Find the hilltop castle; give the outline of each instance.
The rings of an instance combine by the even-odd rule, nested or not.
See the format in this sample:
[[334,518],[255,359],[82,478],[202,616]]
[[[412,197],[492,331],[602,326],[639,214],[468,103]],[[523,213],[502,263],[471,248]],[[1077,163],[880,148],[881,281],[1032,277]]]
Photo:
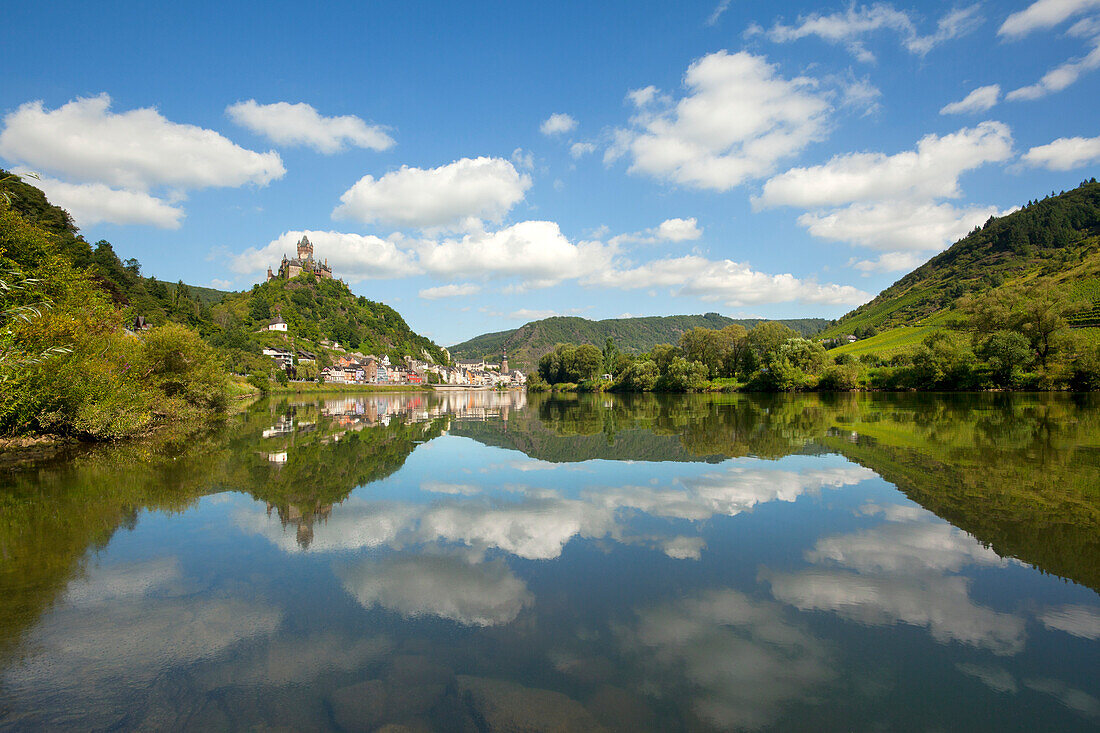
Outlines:
[[333,278],[332,271],[327,262],[327,257],[324,262],[315,260],[313,256],[314,251],[313,244],[309,241],[307,236],[303,236],[297,244],[297,258],[289,259],[284,255],[276,275],[268,266],[267,275],[267,281],[277,278],[290,279],[304,272],[310,273],[319,278]]

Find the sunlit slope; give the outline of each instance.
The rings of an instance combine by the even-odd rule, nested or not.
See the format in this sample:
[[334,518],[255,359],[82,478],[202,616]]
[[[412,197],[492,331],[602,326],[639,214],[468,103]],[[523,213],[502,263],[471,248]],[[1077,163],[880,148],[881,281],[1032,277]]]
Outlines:
[[[1073,318],[1074,325],[1100,325],[1100,183],[1088,182],[1075,189],[1028,205],[1006,216],[992,219],[879,294],[875,299],[849,313],[819,334],[824,338],[847,335],[869,327],[882,331],[902,326],[916,327],[942,324],[948,311],[965,295],[1042,281],[1070,285],[1075,295],[1090,301],[1093,305]],[[894,346],[917,333],[892,334],[887,341]]]

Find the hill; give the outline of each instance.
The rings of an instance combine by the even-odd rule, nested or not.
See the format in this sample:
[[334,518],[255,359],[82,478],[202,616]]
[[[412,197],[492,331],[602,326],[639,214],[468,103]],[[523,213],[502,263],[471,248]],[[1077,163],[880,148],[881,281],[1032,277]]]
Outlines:
[[[510,364],[522,369],[530,369],[558,343],[592,344],[602,348],[608,338],[612,338],[621,351],[635,353],[646,352],[661,343],[678,343],[681,334],[696,327],[719,329],[732,324],[739,324],[749,329],[764,319],[732,319],[713,312],[702,315],[685,315],[624,318],[595,321],[578,317],[554,317],[530,322],[516,329],[481,335],[449,348],[454,359],[486,359],[499,360],[505,347],[508,351]],[[824,318],[787,319],[781,322],[803,335],[808,336],[818,332],[828,323]]]
[[278,313],[288,322],[290,339],[303,348],[316,351],[316,343],[325,339],[362,351],[399,357],[407,355],[441,361],[446,358],[442,349],[428,339],[413,332],[398,312],[383,304],[353,294],[342,281],[315,281],[310,275],[256,285],[249,292],[235,293],[185,284],[164,282],[141,275],[141,265],[136,259],[120,260],[111,243],[101,239],[93,246],[83,239],[68,212],[50,203],[41,190],[14,175],[0,169],[0,192],[8,206],[25,220],[50,234],[64,259],[75,268],[89,274],[92,279],[131,320],[139,314],[156,327],[172,321],[197,330],[207,342],[228,352],[230,364],[238,372],[255,370],[262,346],[273,345],[276,335],[256,333]]
[[1093,306],[1071,317],[1072,325],[1100,325],[1100,184],[1093,178],[1073,190],[1027,203],[1017,211],[1002,217],[991,217],[987,222],[880,293],[876,298],[847,314],[819,334],[824,338],[906,327],[937,326],[946,323],[949,310],[963,297],[997,289],[1046,282],[1071,288],[1075,297],[1091,301]]
[[288,324],[288,338],[307,349],[323,340],[334,341],[351,349],[398,358],[408,356],[445,363],[446,356],[443,350],[431,340],[412,331],[399,313],[387,305],[356,295],[340,280],[318,279],[307,273],[289,280],[277,279],[253,286],[250,291],[230,294],[211,309],[210,340],[216,345],[247,350],[252,343],[283,338],[276,334],[255,334],[278,314]]

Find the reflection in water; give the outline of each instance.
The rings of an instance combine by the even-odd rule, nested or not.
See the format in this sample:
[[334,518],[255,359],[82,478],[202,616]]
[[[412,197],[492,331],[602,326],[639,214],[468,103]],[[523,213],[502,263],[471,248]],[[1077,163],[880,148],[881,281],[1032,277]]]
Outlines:
[[[881,514],[894,519],[864,531],[822,538],[805,555],[807,562],[821,567],[788,574],[765,574],[776,598],[803,610],[831,611],[851,620],[873,625],[890,625],[900,622],[928,628],[934,639],[981,646],[999,655],[1018,654],[1025,642],[1025,619],[976,605],[970,598],[970,579],[956,574],[966,565],[1001,565],[1005,562],[971,537],[923,512],[918,516],[881,507]],[[864,506],[862,511],[876,516],[879,512]]]
[[821,686],[836,677],[826,645],[783,619],[782,609],[773,603],[756,601],[734,590],[714,590],[690,598],[639,611],[636,626],[623,632],[622,642],[628,652],[640,655],[637,661],[644,674],[643,689],[654,695],[683,694],[685,683],[696,714],[720,728],[759,728],[779,717],[784,707],[819,693]]
[[364,607],[380,606],[408,618],[431,616],[451,620],[467,626],[493,626],[512,622],[524,607],[531,605],[533,597],[523,582],[512,573],[506,564],[499,560],[481,563],[468,563],[455,557],[431,555],[409,557],[392,557],[374,561],[368,560],[336,570],[344,586]]
[[1089,728],[1100,716],[1099,690],[1090,673],[1100,658],[1100,501],[1100,413],[1090,398],[1007,396],[568,396],[450,392],[271,400],[253,406],[227,429],[79,451],[50,461],[11,465],[0,503],[0,728],[371,728],[393,723],[416,729],[506,730],[534,725],[586,730],[818,728],[823,720],[844,728]]

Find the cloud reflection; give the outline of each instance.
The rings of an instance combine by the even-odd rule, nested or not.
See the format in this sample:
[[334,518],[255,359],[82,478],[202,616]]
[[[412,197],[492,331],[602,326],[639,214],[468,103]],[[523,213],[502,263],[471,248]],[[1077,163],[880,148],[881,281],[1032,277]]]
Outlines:
[[863,507],[862,514],[886,517],[888,521],[868,530],[822,538],[805,555],[806,560],[821,567],[795,573],[762,573],[776,598],[803,610],[827,611],[863,624],[881,626],[903,623],[927,628],[932,637],[941,642],[954,641],[983,648],[1003,656],[1022,651],[1026,638],[1024,619],[1014,614],[1000,612],[975,604],[969,596],[970,579],[953,574],[970,565],[999,566],[1007,563],[970,536],[941,521],[929,512]]
[[[638,511],[661,518],[701,521],[717,515],[733,516],[769,501],[793,501],[808,492],[854,484],[874,476],[872,472],[857,465],[815,470],[748,469],[733,461],[725,470],[675,482],[669,489],[649,486],[591,487],[573,499],[552,488],[507,486],[507,496],[489,495],[473,484],[434,484],[424,487],[438,496],[430,504],[396,501],[370,501],[354,496],[336,507],[325,523],[316,527],[308,552],[318,552],[381,547],[400,549],[418,544],[457,543],[481,552],[496,549],[527,559],[553,559],[559,557],[565,545],[573,538],[623,537],[624,510]],[[237,525],[247,532],[261,534],[289,553],[300,549],[292,536],[257,507],[238,514]],[[672,557],[699,558],[702,542],[677,536],[656,544]]]
[[639,611],[636,626],[622,633],[622,641],[628,653],[639,654],[647,675],[653,678],[644,686],[656,694],[678,694],[673,688],[683,679],[690,685],[694,709],[699,716],[721,728],[759,728],[774,722],[789,703],[812,696],[835,677],[830,653],[820,641],[783,619],[783,608],[773,603],[755,600],[735,590],[713,590],[691,598]]
[[472,565],[453,556],[424,556],[372,559],[340,568],[336,571],[346,590],[366,608],[379,606],[407,617],[433,616],[454,621],[464,625],[485,627],[509,623],[534,600],[523,581],[516,577],[504,562],[498,560]]

